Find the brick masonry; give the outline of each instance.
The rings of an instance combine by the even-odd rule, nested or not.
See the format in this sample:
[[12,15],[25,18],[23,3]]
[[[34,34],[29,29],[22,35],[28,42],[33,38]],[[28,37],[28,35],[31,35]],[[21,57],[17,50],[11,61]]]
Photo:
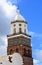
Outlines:
[[31,43],[31,39],[23,37],[24,36],[19,36],[21,37],[17,37],[8,39],[8,44],[7,51],[7,55],[8,55],[12,54],[16,52],[20,54],[23,58],[23,65],[33,65],[33,64],[32,51]]

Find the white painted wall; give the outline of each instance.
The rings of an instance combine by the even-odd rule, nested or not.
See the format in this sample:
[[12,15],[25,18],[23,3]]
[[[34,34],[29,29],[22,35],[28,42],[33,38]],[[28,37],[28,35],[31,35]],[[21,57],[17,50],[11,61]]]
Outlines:
[[[26,29],[26,34],[27,32],[27,24],[22,22],[17,22],[13,23],[12,25],[11,23],[11,33],[13,34],[14,33],[14,29],[15,27],[16,29],[16,33],[19,33],[19,28],[23,29],[22,30],[22,33],[24,33],[24,29]],[[14,27],[14,24],[17,26]],[[18,25],[21,24],[21,26]]]
[[[11,61],[13,61],[11,62],[13,63],[9,62],[9,58],[8,60],[9,56],[4,56],[0,58],[0,65],[19,65],[23,65],[23,60],[22,56],[18,53],[15,53],[9,57],[12,57]],[[3,64],[1,64],[1,63],[2,63]]]

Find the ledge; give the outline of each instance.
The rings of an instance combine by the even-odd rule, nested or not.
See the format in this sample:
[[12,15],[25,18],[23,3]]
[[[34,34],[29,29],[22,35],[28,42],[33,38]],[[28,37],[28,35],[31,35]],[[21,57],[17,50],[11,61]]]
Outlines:
[[27,22],[25,21],[19,21],[15,20],[17,21],[12,21],[11,24],[14,23],[18,22],[22,22],[27,24]]
[[30,35],[23,33],[14,33],[16,34],[7,35],[7,37],[18,35],[22,34],[27,36],[30,37],[32,37]]

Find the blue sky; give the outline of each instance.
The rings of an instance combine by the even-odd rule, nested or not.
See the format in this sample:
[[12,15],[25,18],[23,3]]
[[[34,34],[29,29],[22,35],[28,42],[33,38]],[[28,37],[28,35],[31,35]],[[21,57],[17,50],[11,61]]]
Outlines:
[[[9,32],[10,34],[10,22],[15,15],[16,13],[17,7],[16,5],[19,5],[19,8],[21,13],[24,17],[26,20],[28,24],[28,30],[29,32],[28,33],[32,36],[31,40],[32,46],[32,53],[34,60],[34,65],[42,65],[42,0],[18,0],[18,2],[17,4],[17,0],[0,0],[0,53],[1,51],[0,55],[5,54],[6,50],[5,51],[7,44],[6,40],[7,42],[6,37],[6,36]],[[5,6],[6,4],[6,8]],[[13,4],[14,4],[14,5],[13,6]],[[15,11],[15,14],[14,13]],[[6,42],[6,43],[5,44],[5,42]],[[4,48],[5,49],[3,49],[3,48]],[[4,53],[3,51],[4,50]]]

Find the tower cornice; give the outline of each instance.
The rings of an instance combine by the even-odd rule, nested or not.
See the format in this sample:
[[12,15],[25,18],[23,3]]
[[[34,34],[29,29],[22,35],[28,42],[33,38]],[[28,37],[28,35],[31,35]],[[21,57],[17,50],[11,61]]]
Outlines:
[[8,39],[16,37],[18,37],[22,36],[30,39],[32,37],[30,35],[26,34],[14,34],[12,35],[7,35],[7,37]]
[[17,21],[12,21],[11,24],[18,22],[26,23],[27,25],[27,22],[25,21],[15,20]]

